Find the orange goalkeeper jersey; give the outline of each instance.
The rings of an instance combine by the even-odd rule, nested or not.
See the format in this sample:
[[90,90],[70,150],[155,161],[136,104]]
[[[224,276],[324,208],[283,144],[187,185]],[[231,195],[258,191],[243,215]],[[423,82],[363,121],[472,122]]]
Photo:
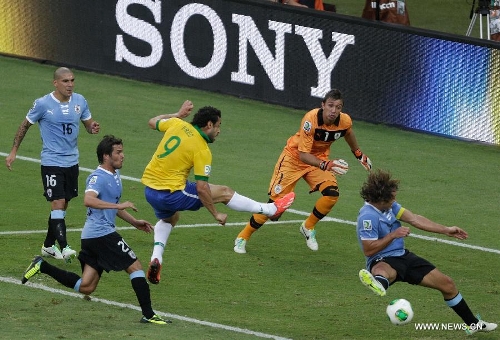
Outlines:
[[329,158],[331,144],[345,135],[348,130],[352,128],[352,121],[349,115],[345,113],[341,113],[333,125],[325,125],[323,119],[323,110],[317,108],[306,113],[302,119],[301,126],[297,133],[292,136],[288,139],[284,150],[295,158],[299,159],[299,151],[312,154],[321,159],[326,160]]

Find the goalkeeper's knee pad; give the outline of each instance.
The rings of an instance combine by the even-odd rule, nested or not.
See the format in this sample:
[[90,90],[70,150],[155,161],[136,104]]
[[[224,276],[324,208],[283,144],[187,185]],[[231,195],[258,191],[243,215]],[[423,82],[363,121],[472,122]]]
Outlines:
[[250,219],[249,223],[251,227],[255,229],[259,229],[269,218],[265,215],[259,214],[254,214]]
[[324,195],[318,201],[318,208],[326,209],[329,212],[337,202],[339,198],[339,194],[338,187],[336,186],[331,185],[327,186],[321,190],[321,194]]
[[339,194],[339,190],[338,186],[326,183],[324,183],[319,188],[322,195],[326,197],[336,197],[338,200]]

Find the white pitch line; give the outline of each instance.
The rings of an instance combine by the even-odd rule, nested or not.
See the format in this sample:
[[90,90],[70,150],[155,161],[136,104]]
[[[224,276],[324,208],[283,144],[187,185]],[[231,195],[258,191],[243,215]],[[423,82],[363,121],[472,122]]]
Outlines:
[[[291,339],[269,334],[263,333],[241,328],[205,321],[169,313],[164,312],[154,311],[158,314],[167,318],[179,320],[193,323],[214,328],[217,328],[240,333],[257,336],[258,337],[279,340],[291,340]],[[28,282],[22,286],[25,286],[72,297],[77,298],[83,298],[83,294],[53,288],[37,283]],[[97,302],[113,306],[141,311],[140,307],[133,305],[95,297],[91,297],[91,302]],[[22,285],[19,279],[15,279],[10,277],[4,277],[0,276],[0,281],[15,284]]]
[[[443,243],[460,247],[472,249],[499,254],[500,254],[500,250],[467,244],[455,241],[411,233],[409,236],[425,240]],[[356,222],[339,219],[326,216],[321,220],[324,221],[336,222],[338,223],[356,226]],[[192,225],[177,225],[176,228],[215,226],[220,226],[217,224],[196,224]],[[288,209],[287,212],[303,216],[309,216],[310,213],[293,209]],[[31,162],[40,163],[40,160],[33,158],[21,156],[17,156],[16,159],[26,160]],[[128,176],[121,175],[121,178],[137,182],[140,182],[140,179]],[[239,223],[227,223],[226,226],[242,225],[246,224],[246,221]],[[91,173],[95,169],[80,167],[80,170]],[[295,223],[298,221],[280,221],[278,222],[268,222],[271,223]],[[11,234],[17,232],[0,232],[0,234]],[[6,153],[0,152],[0,156],[9,156]],[[30,230],[16,233],[31,233]],[[44,233],[47,231],[31,231],[35,233],[41,232]],[[81,231],[81,229],[68,230],[69,231]],[[301,219],[298,223],[302,223]]]
[[[157,313],[161,315],[170,318],[194,323],[216,328],[219,328],[236,332],[254,335],[258,337],[282,340],[291,340],[286,338],[225,325],[214,323],[162,312]],[[493,253],[500,254],[500,250],[478,246],[432,237],[411,233],[409,236],[425,240],[439,242],[455,246]],[[65,295],[81,298],[79,294],[51,288],[41,285],[27,282],[27,285],[37,288]],[[128,308],[140,310],[137,306],[92,297],[92,301],[99,302],[124,308]],[[36,230],[32,231],[10,231],[0,232],[0,235],[25,234],[32,233],[46,233],[46,230]],[[327,216],[321,221],[327,221],[356,226],[356,222],[329,217]],[[203,224],[177,225],[176,228],[183,228],[219,226],[219,224],[211,223]],[[306,212],[288,208],[287,212],[302,216],[308,216],[310,212]],[[20,284],[19,280],[0,276],[0,281]],[[40,163],[40,160],[21,156],[17,156],[17,159]],[[273,224],[296,223],[302,222],[302,220],[292,221],[287,221],[269,222]],[[226,223],[226,226],[240,226],[246,224],[246,222]],[[140,182],[140,179],[122,175],[121,178],[137,182]],[[91,173],[95,169],[80,167],[80,170]],[[66,230],[69,232],[82,230],[80,227]],[[134,229],[134,227],[119,227],[118,230],[130,229]],[[7,156],[7,154],[0,152],[0,155]]]

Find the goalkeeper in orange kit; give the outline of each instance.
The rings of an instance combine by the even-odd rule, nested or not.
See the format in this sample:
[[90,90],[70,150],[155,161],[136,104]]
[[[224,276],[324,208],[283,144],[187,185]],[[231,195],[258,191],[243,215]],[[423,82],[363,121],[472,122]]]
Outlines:
[[[309,216],[301,225],[299,230],[306,240],[307,246],[314,251],[318,250],[315,227],[318,222],[329,213],[338,200],[339,192],[336,175],[346,174],[349,165],[342,159],[330,159],[330,145],[343,136],[354,155],[364,168],[369,171],[372,167],[371,161],[359,148],[352,126],[352,121],[349,115],[342,112],[343,104],[343,98],[341,92],[336,89],[332,89],[324,96],[320,108],[313,109],[305,114],[301,122],[301,126],[297,133],[290,137],[277,162],[271,180],[268,193],[271,203],[293,191],[298,181],[302,178],[306,181],[310,188],[310,193],[318,191],[323,195],[317,200],[313,209]],[[241,254],[246,253],[246,244],[252,234],[260,228],[270,217],[260,214],[254,214],[235,240],[234,251]],[[279,217],[271,219],[276,221]]]

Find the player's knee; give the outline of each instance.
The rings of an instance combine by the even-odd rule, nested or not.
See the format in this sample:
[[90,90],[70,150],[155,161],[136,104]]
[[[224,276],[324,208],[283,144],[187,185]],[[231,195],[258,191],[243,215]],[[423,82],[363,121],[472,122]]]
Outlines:
[[335,205],[339,198],[339,191],[337,186],[329,185],[321,190],[321,195],[322,193],[323,197],[327,199],[331,202],[332,206]]
[[87,295],[89,295],[95,291],[96,286],[94,285],[80,285],[79,290],[80,293]]
[[227,204],[232,198],[235,193],[235,191],[231,188],[227,186],[223,185],[219,185],[215,191],[212,191],[212,198],[215,204],[216,203],[221,203]]
[[144,276],[143,268],[141,263],[138,259],[127,268],[126,272],[133,277],[138,276]]
[[334,197],[338,198],[339,196],[339,190],[338,186],[330,185],[329,185],[324,188],[321,188],[321,194],[324,196],[330,197]]
[[163,222],[171,224],[173,228],[178,223],[180,216],[179,212],[177,210],[171,217],[162,219]]
[[443,275],[441,285],[443,293],[454,295],[457,291],[456,285],[455,284],[453,280],[449,276],[445,275]]
[[53,200],[50,202],[51,206],[51,210],[65,210],[67,206],[67,201],[63,198],[59,199]]

